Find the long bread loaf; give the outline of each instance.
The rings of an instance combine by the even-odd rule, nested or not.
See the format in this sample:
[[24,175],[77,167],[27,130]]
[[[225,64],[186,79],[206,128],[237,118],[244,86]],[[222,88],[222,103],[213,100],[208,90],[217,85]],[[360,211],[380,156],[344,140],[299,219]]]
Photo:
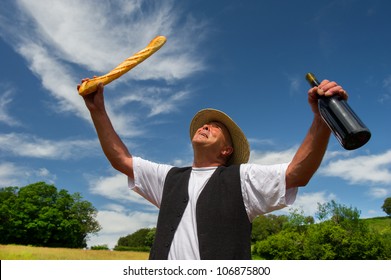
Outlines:
[[166,40],[165,36],[157,36],[143,49],[125,60],[112,70],[106,74],[83,82],[79,88],[78,91],[81,96],[84,96],[91,93],[96,91],[99,83],[106,85],[124,74],[142,62],[149,57],[158,50],[165,44]]

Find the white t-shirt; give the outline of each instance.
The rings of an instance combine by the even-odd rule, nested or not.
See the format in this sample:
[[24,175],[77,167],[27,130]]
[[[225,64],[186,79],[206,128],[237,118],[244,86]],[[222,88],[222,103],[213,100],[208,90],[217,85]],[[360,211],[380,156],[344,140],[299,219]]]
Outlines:
[[[296,200],[297,188],[292,188],[286,189],[285,178],[285,174],[288,164],[265,165],[251,164],[242,164],[240,167],[241,186],[244,204],[251,223],[256,216],[280,209],[292,204]],[[188,189],[189,197],[189,201],[177,230],[170,248],[169,259],[175,259],[179,260],[190,259],[200,259],[196,221],[196,203],[199,195],[217,167],[209,167],[207,168],[193,168],[190,176]],[[173,166],[163,164],[159,164],[142,159],[137,157],[133,157],[134,176],[135,180],[129,179],[129,187],[159,208],[161,203],[165,179],[168,172]]]

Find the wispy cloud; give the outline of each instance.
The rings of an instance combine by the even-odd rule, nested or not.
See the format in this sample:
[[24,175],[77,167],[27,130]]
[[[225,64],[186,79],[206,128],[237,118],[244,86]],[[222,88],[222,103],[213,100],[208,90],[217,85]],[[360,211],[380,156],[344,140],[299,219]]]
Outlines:
[[87,119],[89,118],[88,112],[85,108],[83,101],[76,93],[76,85],[74,81],[71,77],[71,69],[63,65],[59,59],[49,53],[47,48],[44,47],[38,43],[31,41],[20,46],[18,50],[21,55],[28,61],[30,70],[41,79],[43,87],[54,97],[58,100],[58,104],[56,108],[57,113],[71,112],[75,113],[80,117]]
[[6,154],[7,153],[15,156],[31,158],[38,158],[62,160],[72,158],[78,158],[93,154],[91,152],[100,148],[97,140],[53,140],[43,139],[32,135],[13,133],[7,134],[0,134],[0,151]]
[[89,191],[94,194],[99,195],[117,202],[125,203],[129,203],[129,202],[138,204],[138,205],[153,211],[157,210],[157,208],[140,196],[130,189],[128,187],[128,179],[125,175],[121,173],[116,174],[111,176],[103,177],[103,176],[96,179],[89,180]]
[[[325,156],[322,164],[319,170],[319,175],[333,177],[338,177],[346,181],[351,184],[360,184],[369,183],[373,185],[376,184],[383,184],[387,185],[391,183],[391,149],[381,154],[374,155],[354,156],[354,153],[350,153],[334,151],[327,152]],[[255,150],[251,151],[250,160],[251,163],[262,164],[270,164],[290,162],[298,149],[296,146],[286,150],[276,151],[261,151]]]
[[0,187],[16,186],[21,187],[30,183],[38,181],[44,181],[48,183],[54,183],[56,179],[56,175],[51,173],[48,169],[44,167],[36,169],[11,162],[0,162]]
[[391,194],[391,189],[376,187],[371,187],[367,193],[369,197],[377,199],[385,198]]
[[14,163],[5,162],[1,162],[3,163],[0,163],[0,175],[1,187],[16,185],[19,183],[19,179],[21,175],[21,168],[16,166]]
[[[133,53],[144,47],[153,38],[158,35],[164,35],[168,37],[170,46],[156,61],[152,58],[154,66],[146,68],[136,76],[141,79],[150,78],[167,80],[184,77],[193,71],[202,68],[202,62],[190,56],[197,42],[193,40],[189,40],[191,35],[190,31],[196,30],[200,31],[198,27],[204,24],[186,18],[180,23],[180,15],[175,8],[174,1],[147,1],[143,0],[127,1],[100,1],[98,6],[93,0],[79,1],[75,0],[65,1],[56,1],[38,0],[33,2],[26,0],[18,0],[19,6],[33,21],[35,34],[40,40],[53,49],[65,60],[82,65],[92,71],[105,72]],[[46,12],[50,6],[50,13]]]
[[289,212],[291,208],[296,209],[304,210],[303,211],[303,213],[308,216],[314,216],[315,214],[318,210],[318,204],[322,204],[328,202],[337,198],[335,194],[331,193],[321,192],[311,192],[307,193],[301,193],[297,198],[293,206],[292,206],[281,211]]
[[313,216],[317,213],[318,209],[318,204],[321,204],[329,202],[332,200],[336,200],[338,199],[336,195],[332,193],[322,192],[300,192],[297,197],[296,200],[292,206],[284,208],[273,213],[277,215],[288,215],[294,209],[298,209],[296,210],[302,211],[305,216]]
[[[316,176],[336,177],[345,181],[349,184],[353,184],[360,185],[367,184],[367,189],[366,194],[369,198],[374,199],[384,198],[391,194],[391,189],[389,186],[391,182],[391,151],[376,155],[354,156],[353,152],[349,153],[336,151],[328,151],[325,156],[322,164]],[[260,164],[272,164],[277,163],[290,162],[297,150],[297,146],[283,151],[251,151],[250,162]],[[305,193],[298,196],[293,208],[302,208],[306,214],[311,215],[316,212],[318,202],[323,203],[335,198],[334,194],[327,194],[323,193]],[[288,212],[286,209],[281,212]]]
[[391,75],[390,75],[384,79],[383,82],[383,86],[386,90],[387,88],[387,91],[391,92]]
[[116,99],[113,104],[115,108],[119,108],[124,106],[130,103],[136,102],[147,108],[148,108],[149,112],[148,116],[151,117],[156,115],[163,114],[171,113],[177,109],[177,105],[184,101],[188,98],[188,91],[181,91],[174,93],[171,89],[165,88],[161,88],[151,87],[146,89],[140,89],[130,94],[125,95],[120,98]]
[[376,184],[391,184],[391,149],[381,154],[375,155],[360,156],[344,159],[334,159],[327,164],[327,165],[320,169],[320,173],[324,176],[330,176],[339,177],[347,181],[351,184],[361,184],[365,183]]
[[12,94],[12,89],[6,88],[4,88],[4,86],[0,84],[0,122],[4,123],[10,126],[21,126],[21,123],[12,116],[9,112],[8,105],[13,101]]
[[300,87],[302,83],[302,78],[300,78],[297,76],[290,76],[289,78],[288,76],[289,84],[289,92],[292,94],[299,92],[300,92]]
[[385,92],[381,95],[379,99],[380,103],[383,103],[389,101],[391,98],[391,75],[390,75],[384,79],[383,82],[383,87],[385,90]]
[[252,138],[248,138],[248,140],[250,144],[250,146],[257,145],[274,146],[275,143],[274,142],[272,139],[260,139]]
[[[156,54],[134,69],[131,75],[126,75],[114,83],[116,87],[129,80],[138,81],[150,79],[167,82],[171,85],[176,82],[206,68],[204,54],[197,54],[197,47],[206,33],[207,22],[194,20],[191,16],[182,14],[175,5],[175,1],[148,1],[144,0],[124,1],[100,1],[99,4],[91,0],[81,1],[17,0],[13,5],[6,8],[19,20],[12,19],[4,13],[0,18],[0,32],[27,61],[30,69],[42,82],[43,87],[58,101],[52,108],[58,113],[68,112],[89,121],[89,116],[82,99],[76,92],[76,84],[84,77],[92,74],[99,75],[109,71],[124,59],[146,46],[153,37],[164,34],[168,39],[166,45]],[[178,89],[173,90],[168,87],[162,92],[147,88],[143,85],[132,84],[133,91],[128,94],[129,100],[136,100],[150,110],[149,117],[172,111],[175,107],[186,99],[188,90]],[[139,135],[143,131],[136,128],[136,124],[117,107],[112,106],[111,118],[119,133],[126,136],[136,136],[130,131],[137,131]],[[136,92],[141,92],[140,87],[148,94],[143,98]],[[79,74],[85,69],[89,74]],[[197,37],[192,36],[197,31]],[[135,116],[138,110],[133,110]],[[109,100],[106,105],[111,106]]]
[[264,165],[271,164],[286,163],[291,161],[297,150],[297,147],[293,147],[291,148],[286,150],[278,151],[257,151],[255,150],[251,151],[249,163],[261,164],[266,164]]

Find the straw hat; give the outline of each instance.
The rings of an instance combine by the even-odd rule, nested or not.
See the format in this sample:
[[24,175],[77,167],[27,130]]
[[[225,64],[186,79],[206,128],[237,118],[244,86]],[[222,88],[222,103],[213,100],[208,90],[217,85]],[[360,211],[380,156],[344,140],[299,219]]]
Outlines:
[[246,137],[242,131],[236,123],[227,115],[223,112],[212,108],[208,108],[199,111],[193,118],[190,125],[190,139],[192,139],[196,131],[205,124],[209,122],[216,121],[221,123],[225,125],[229,132],[231,136],[234,151],[230,159],[227,164],[228,165],[247,163],[249,159],[250,149],[249,144]]

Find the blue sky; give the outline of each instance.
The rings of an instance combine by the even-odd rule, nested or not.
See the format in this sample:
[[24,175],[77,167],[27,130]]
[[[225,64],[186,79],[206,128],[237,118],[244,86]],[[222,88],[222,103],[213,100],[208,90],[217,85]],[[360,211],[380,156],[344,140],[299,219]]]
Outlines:
[[[306,215],[314,215],[318,204],[335,199],[338,203],[359,208],[362,217],[384,216],[381,206],[385,198],[391,196],[391,152],[389,123],[391,112],[391,20],[389,16],[391,1],[336,1],[254,1],[213,0],[171,1],[124,0],[118,1],[64,0],[3,0],[0,12],[0,186],[22,186],[39,181],[45,181],[71,193],[79,192],[98,209],[98,220],[103,227],[99,235],[91,238],[88,245],[101,244],[115,245],[118,239],[143,227],[155,227],[158,210],[127,189],[127,177],[112,169],[101,150],[87,110],[75,87],[82,78],[106,73],[127,57],[143,48],[157,35],[167,36],[167,42],[161,50],[127,74],[106,87],[106,102],[113,124],[132,154],[159,162],[182,166],[192,164],[192,153],[188,132],[190,119],[200,108],[211,107],[225,111],[239,124],[248,137],[251,147],[250,162],[264,164],[289,162],[310,126],[312,114],[307,102],[308,86],[303,76],[308,72],[314,72],[320,79],[336,80],[349,92],[349,103],[373,133],[369,144],[355,151],[344,151],[333,136],[322,165],[307,187],[301,188],[294,207],[303,210]],[[286,208],[275,214],[288,213]]]

